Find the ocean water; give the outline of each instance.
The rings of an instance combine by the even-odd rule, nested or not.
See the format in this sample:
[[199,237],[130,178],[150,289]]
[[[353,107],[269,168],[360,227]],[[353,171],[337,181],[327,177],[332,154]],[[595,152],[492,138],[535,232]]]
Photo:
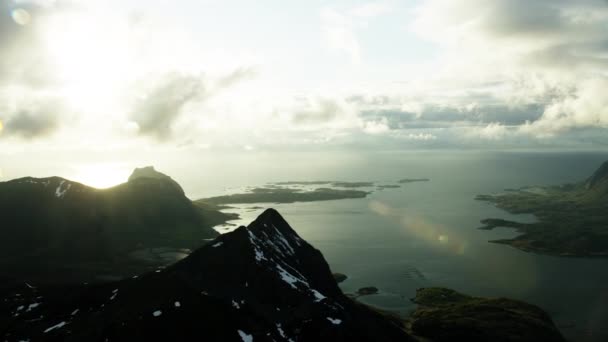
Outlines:
[[489,243],[488,240],[516,236],[510,228],[491,231],[478,230],[481,219],[492,217],[530,222],[536,218],[530,215],[511,215],[484,202],[474,201],[475,196],[523,186],[559,184],[584,180],[608,157],[608,153],[551,153],[517,152],[485,153],[434,152],[430,153],[386,153],[351,160],[340,167],[335,165],[324,174],[312,168],[309,177],[300,169],[298,178],[290,179],[288,174],[275,179],[260,177],[245,184],[237,182],[207,192],[211,194],[238,192],[243,185],[255,186],[274,181],[323,179],[373,181],[379,184],[394,184],[398,179],[428,177],[430,182],[403,184],[401,188],[376,191],[366,198],[291,204],[251,204],[235,206],[231,211],[242,215],[237,224],[246,224],[260,214],[263,209],[250,209],[255,206],[276,208],[301,236],[322,251],[333,271],[343,273],[350,278],[340,285],[345,292],[353,292],[363,286],[376,286],[381,290],[379,294],[360,298],[365,302],[406,315],[416,307],[410,300],[419,287],[444,286],[472,295],[483,296],[503,296],[522,300],[538,305],[548,312],[565,335],[575,341],[608,341],[608,259],[563,258],[526,253],[507,246]]

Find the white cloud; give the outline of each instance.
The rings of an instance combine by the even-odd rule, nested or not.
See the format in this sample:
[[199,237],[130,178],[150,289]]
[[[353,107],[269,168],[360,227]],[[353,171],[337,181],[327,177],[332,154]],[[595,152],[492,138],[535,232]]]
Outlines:
[[[606,127],[605,97],[598,93],[608,80],[608,46],[605,39],[605,28],[608,23],[608,7],[603,0],[566,1],[540,0],[531,2],[522,0],[471,0],[466,2],[451,0],[430,0],[422,3],[416,11],[417,17],[412,26],[414,32],[439,44],[443,50],[435,80],[455,88],[468,89],[484,84],[497,84],[501,86],[492,95],[497,102],[512,106],[536,104],[546,107],[542,117],[521,127],[521,131],[538,136],[554,135],[576,128]],[[498,125],[490,125],[482,130],[481,137],[498,137],[505,131]],[[459,100],[467,98],[460,95]]]
[[368,134],[380,134],[388,132],[390,129],[388,125],[388,120],[384,117],[379,120],[371,121],[363,121],[362,124],[362,131]]
[[348,55],[352,64],[357,65],[361,64],[362,60],[362,49],[357,34],[358,30],[366,28],[369,24],[369,20],[384,14],[390,10],[389,6],[384,3],[374,2],[369,2],[343,10],[339,10],[332,8],[324,8],[321,12],[322,28],[327,45],[332,50],[342,52]]
[[436,140],[437,138],[437,136],[430,133],[408,133],[406,136],[406,138],[410,140],[425,141],[429,141]]

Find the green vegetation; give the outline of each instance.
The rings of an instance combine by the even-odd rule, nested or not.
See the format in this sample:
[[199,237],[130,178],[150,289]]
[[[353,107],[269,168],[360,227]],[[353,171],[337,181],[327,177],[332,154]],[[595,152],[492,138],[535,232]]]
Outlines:
[[561,342],[565,341],[546,312],[535,306],[524,302],[503,298],[481,298],[465,295],[450,289],[442,288],[423,288],[417,290],[414,300],[419,306],[409,319],[409,325],[411,330],[415,335],[431,339],[436,342],[449,341],[557,341]]
[[309,191],[304,191],[300,189],[284,188],[278,188],[274,187],[270,188],[256,188],[247,193],[236,194],[200,199],[194,202],[197,204],[212,204],[216,205],[223,204],[254,203],[284,203],[303,202],[320,201],[353,198],[365,198],[370,192],[355,190],[347,190],[324,188],[320,188]]
[[486,219],[481,222],[485,225],[480,229],[492,229],[496,227],[507,227],[514,228],[522,234],[512,239],[495,240],[490,242],[507,244],[525,251],[563,256],[592,257],[608,257],[608,162],[606,162],[594,175],[584,182],[559,186],[543,187],[527,187],[516,190],[511,189],[504,193],[493,195],[478,195],[476,199],[493,203],[498,207],[512,213],[519,214],[525,213],[534,215],[538,218],[538,222],[528,224],[498,219]]

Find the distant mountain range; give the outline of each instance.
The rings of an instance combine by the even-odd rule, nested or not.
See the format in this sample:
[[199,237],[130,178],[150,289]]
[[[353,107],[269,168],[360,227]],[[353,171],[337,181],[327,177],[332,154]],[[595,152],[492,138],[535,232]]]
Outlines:
[[144,260],[133,256],[160,249],[165,252],[193,249],[203,244],[205,239],[211,239],[219,235],[211,228],[231,218],[210,206],[197,206],[188,199],[177,182],[150,167],[135,170],[127,182],[108,189],[97,189],[59,177],[41,178],[28,177],[0,183],[0,268],[4,277],[54,281],[94,279],[104,276],[119,277],[141,272],[163,263],[162,260]]
[[327,263],[321,253],[301,238],[275,210],[268,209],[248,226],[220,236],[192,253],[186,258],[166,268],[128,279],[104,284],[40,287],[35,284],[21,284],[0,294],[0,336],[1,340],[54,341],[234,341],[244,342],[263,341],[333,341],[401,341],[533,341],[560,342],[564,341],[546,313],[532,305],[505,299],[488,300],[465,296],[449,290],[435,289],[419,292],[416,299],[422,307],[408,322],[397,316],[368,307],[344,295],[337,285]]

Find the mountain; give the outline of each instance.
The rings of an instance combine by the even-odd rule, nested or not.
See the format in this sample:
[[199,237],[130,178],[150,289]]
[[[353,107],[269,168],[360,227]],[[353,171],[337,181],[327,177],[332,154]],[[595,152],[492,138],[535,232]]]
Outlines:
[[597,169],[591,177],[587,179],[585,183],[585,187],[588,191],[592,191],[598,193],[602,197],[608,194],[608,161],[606,161]]
[[[444,326],[450,328],[441,337],[471,336],[467,341],[482,341],[474,337],[508,335],[511,339],[494,339],[498,341],[563,341],[548,316],[533,305],[521,303],[514,307],[506,302],[493,302],[491,310],[482,302],[478,305],[469,301],[457,310],[450,310],[451,305],[433,300],[433,305],[447,305],[437,319],[427,316],[438,312],[429,309],[429,300],[416,296],[426,306],[409,325],[398,317],[360,304],[342,293],[321,253],[301,238],[275,210],[268,209],[248,226],[220,236],[172,266],[120,281],[94,285],[38,287],[34,284],[22,284],[0,294],[0,340],[69,341],[251,341],[429,341],[428,336],[437,334]],[[467,314],[476,312],[474,325],[467,325]],[[441,295],[440,301],[446,302],[452,298]],[[501,321],[483,325],[487,321],[494,322],[493,315]],[[412,335],[412,327],[421,337]],[[523,318],[514,317],[519,311]]]
[[27,279],[42,278],[65,280],[63,276],[80,281],[109,276],[118,277],[141,272],[164,263],[158,254],[176,253],[180,251],[184,254],[204,243],[204,239],[210,239],[218,236],[211,226],[228,220],[230,216],[213,209],[196,206],[186,197],[181,187],[173,179],[150,168],[136,169],[128,182],[108,189],[95,189],[79,183],[57,177],[39,179],[28,177],[0,183],[0,215],[2,222],[0,229],[0,268],[4,276]]
[[339,289],[326,262],[321,253],[299,237],[275,210],[267,210],[251,224],[219,237],[170,267],[133,278],[101,285],[79,285],[71,287],[34,288],[27,283],[2,295],[10,300],[0,303],[0,337],[12,340],[91,341],[207,340],[214,341],[412,341],[398,319],[391,319],[348,298]]

